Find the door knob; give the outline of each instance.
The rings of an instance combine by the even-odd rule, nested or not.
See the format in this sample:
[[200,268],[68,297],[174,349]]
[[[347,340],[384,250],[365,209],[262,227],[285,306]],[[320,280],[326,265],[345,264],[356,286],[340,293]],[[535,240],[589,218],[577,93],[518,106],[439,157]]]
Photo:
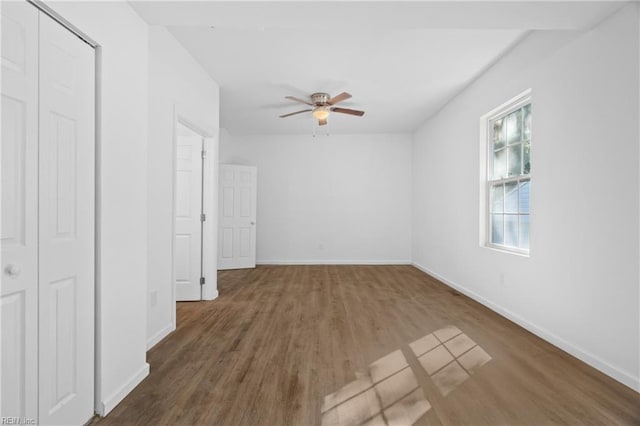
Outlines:
[[250,222],[251,225],[255,225],[255,222],[251,221],[253,222]]
[[18,276],[21,272],[21,267],[18,265],[14,264],[10,264],[5,267],[5,273],[10,276],[14,277]]

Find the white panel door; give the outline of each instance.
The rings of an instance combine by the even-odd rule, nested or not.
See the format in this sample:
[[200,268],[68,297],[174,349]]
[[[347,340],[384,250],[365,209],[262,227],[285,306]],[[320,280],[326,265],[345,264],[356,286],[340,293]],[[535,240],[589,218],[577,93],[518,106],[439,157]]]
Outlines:
[[202,164],[203,138],[179,124],[177,134],[176,160],[175,213],[174,266],[175,292],[177,301],[201,300],[202,254],[202,224],[201,220],[202,208]]
[[2,67],[1,92],[1,156],[1,237],[2,251],[1,292],[0,297],[1,371],[0,417],[5,418],[18,417],[37,418],[37,337],[38,299],[37,250],[38,100],[38,11],[26,2],[0,2],[2,44],[0,52]]
[[94,368],[94,147],[94,50],[70,32],[44,14],[40,14],[40,85],[39,116],[40,123],[39,158],[39,420],[41,424],[83,424],[93,416]]
[[219,236],[218,269],[222,270],[226,269],[255,268],[256,250],[256,205],[257,183],[257,168],[250,166],[228,165],[221,165],[219,182]]

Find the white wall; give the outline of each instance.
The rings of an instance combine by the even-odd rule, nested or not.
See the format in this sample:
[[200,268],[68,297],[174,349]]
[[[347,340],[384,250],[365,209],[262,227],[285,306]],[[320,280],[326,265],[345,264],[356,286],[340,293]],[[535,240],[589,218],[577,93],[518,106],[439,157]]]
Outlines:
[[[639,390],[640,328],[639,305],[639,166],[639,35],[636,5],[630,5],[591,31],[583,33],[532,34],[417,131],[414,136],[413,167],[414,198],[413,221],[414,232],[413,255],[416,264],[627,385]],[[531,255],[527,258],[479,247],[479,117],[528,88],[533,90],[532,196]]]
[[[172,289],[172,250],[174,155],[174,138],[175,112],[184,120],[197,127],[200,132],[214,137],[217,145],[219,111],[219,87],[164,27],[153,27],[149,28],[149,137],[151,142],[147,160],[148,184],[149,191],[147,224],[148,244],[147,272],[148,278],[148,297],[147,346],[151,347],[175,328],[175,301]],[[215,269],[216,257],[214,253],[210,262],[211,272],[205,275],[212,298],[216,291],[217,276]],[[217,165],[217,146],[208,147],[208,161],[210,165]],[[217,231],[217,211],[210,211],[208,223]],[[212,247],[218,246],[212,241]],[[210,186],[213,191],[218,189]]]
[[257,241],[257,263],[411,263],[411,136],[406,134],[382,135],[337,135],[312,137],[308,135],[269,135],[233,137],[225,130],[221,132],[220,158],[222,163],[252,165],[258,168]]
[[146,23],[124,2],[51,2],[49,6],[100,44],[102,48],[102,61],[100,74],[101,96],[99,103],[98,191],[97,246],[96,335],[96,411],[105,415],[136,385],[148,374],[149,367],[146,361],[146,316],[147,180],[146,175],[147,153],[147,100],[148,32]]

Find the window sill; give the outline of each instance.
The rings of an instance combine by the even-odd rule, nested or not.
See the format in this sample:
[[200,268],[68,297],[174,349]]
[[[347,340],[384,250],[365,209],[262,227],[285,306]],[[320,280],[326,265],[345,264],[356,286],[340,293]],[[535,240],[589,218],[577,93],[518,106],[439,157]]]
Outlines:
[[517,256],[525,258],[530,258],[530,252],[528,251],[521,251],[509,249],[501,246],[492,245],[488,244],[483,244],[485,245],[481,245],[481,247],[487,249],[498,252]]

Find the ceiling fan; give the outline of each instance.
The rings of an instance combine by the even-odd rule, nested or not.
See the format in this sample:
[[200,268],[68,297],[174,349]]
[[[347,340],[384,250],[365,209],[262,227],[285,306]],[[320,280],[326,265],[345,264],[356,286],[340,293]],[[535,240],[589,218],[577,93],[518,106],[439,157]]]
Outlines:
[[302,110],[286,114],[280,116],[280,118],[284,118],[306,112],[312,112],[313,117],[317,119],[320,126],[327,124],[327,119],[331,112],[341,113],[358,116],[363,116],[365,112],[353,109],[336,107],[335,104],[353,97],[347,91],[333,97],[326,93],[320,92],[318,93],[313,93],[310,97],[310,101],[301,99],[293,96],[286,96],[285,98],[311,106],[312,108]]

